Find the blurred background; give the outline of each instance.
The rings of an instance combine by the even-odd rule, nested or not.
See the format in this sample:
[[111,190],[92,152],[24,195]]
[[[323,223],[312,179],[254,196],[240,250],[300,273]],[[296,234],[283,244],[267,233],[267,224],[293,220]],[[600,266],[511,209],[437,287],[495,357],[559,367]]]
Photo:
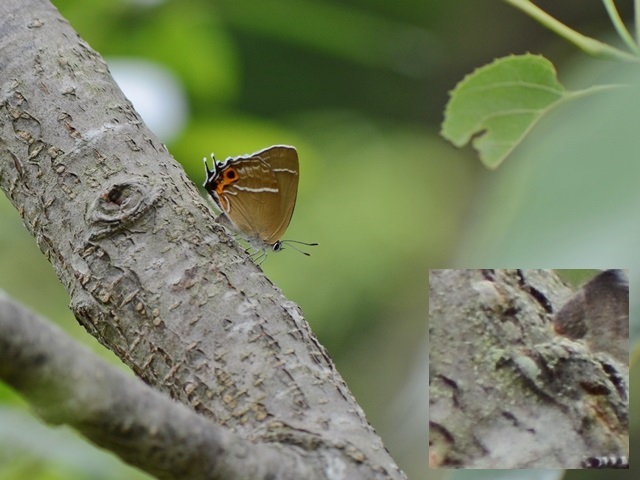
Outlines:
[[[274,144],[294,144],[299,151],[301,174],[297,207],[285,238],[319,243],[308,259],[291,249],[269,256],[262,268],[289,299],[297,302],[390,452],[411,479],[438,478],[442,473],[427,472],[427,309],[429,268],[484,267],[553,268],[630,268],[633,286],[640,233],[635,208],[640,207],[637,132],[640,96],[606,97],[560,108],[543,122],[497,173],[483,170],[471,149],[456,150],[437,135],[448,93],[464,75],[502,55],[540,52],[555,63],[567,88],[579,88],[606,81],[637,83],[637,73],[617,64],[590,59],[505,3],[473,0],[179,0],[54,0],[54,4],[77,31],[107,62],[126,95],[198,187],[204,180],[202,158],[214,151],[218,160],[252,152]],[[48,429],[32,418],[20,398],[0,383],[0,479],[148,479],[63,428]],[[81,329],[67,308],[67,295],[4,196],[0,200],[0,287],[63,327],[77,339],[118,364],[118,360]],[[537,1],[539,5],[582,33],[617,42],[601,2],[597,0]],[[622,14],[630,18],[632,1],[619,4]],[[632,431],[638,431],[638,414],[632,417]]]

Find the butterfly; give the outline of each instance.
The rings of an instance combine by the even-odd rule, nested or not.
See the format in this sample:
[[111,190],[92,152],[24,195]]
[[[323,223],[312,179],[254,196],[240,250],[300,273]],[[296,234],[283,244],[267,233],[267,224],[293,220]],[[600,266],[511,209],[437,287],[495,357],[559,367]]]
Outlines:
[[237,232],[264,258],[268,250],[281,251],[285,243],[299,250],[290,243],[297,243],[309,246],[318,245],[294,241],[282,241],[281,238],[290,223],[296,203],[299,177],[299,164],[297,151],[294,147],[285,145],[275,145],[248,155],[227,158],[224,162],[217,162],[212,154],[213,170],[209,169],[206,158],[204,159],[206,179],[203,185],[222,214],[219,220]]

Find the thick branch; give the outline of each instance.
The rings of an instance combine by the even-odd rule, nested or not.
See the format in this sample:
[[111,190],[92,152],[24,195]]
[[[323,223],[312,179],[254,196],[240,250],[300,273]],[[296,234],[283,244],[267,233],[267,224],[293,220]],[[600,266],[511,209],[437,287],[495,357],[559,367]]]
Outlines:
[[[231,433],[180,404],[173,401],[100,359],[65,335],[60,329],[33,314],[0,291],[0,378],[21,393],[43,419],[51,423],[70,425],[96,444],[109,449],[131,464],[161,479],[213,479],[326,478],[321,472],[314,472],[304,463],[302,453],[273,446],[250,443]],[[255,462],[246,462],[247,458],[260,459]]]
[[326,470],[327,479],[339,472],[346,478],[403,478],[342,380],[326,352],[312,334],[298,307],[285,298],[214,221],[209,209],[183,171],[142,121],[112,80],[102,59],[74,32],[47,0],[3,0],[0,4],[0,184],[70,294],[73,313],[91,334],[113,351],[145,381],[246,439],[305,450],[317,465],[333,465]]

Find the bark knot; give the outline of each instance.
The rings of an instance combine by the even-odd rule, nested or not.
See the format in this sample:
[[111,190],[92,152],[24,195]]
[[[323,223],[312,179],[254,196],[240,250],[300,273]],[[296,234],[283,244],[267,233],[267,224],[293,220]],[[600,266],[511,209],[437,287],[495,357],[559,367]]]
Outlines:
[[132,180],[128,180],[112,184],[98,196],[89,208],[88,215],[88,221],[92,229],[91,240],[101,239],[127,228],[149,212],[160,196],[160,192],[143,182]]

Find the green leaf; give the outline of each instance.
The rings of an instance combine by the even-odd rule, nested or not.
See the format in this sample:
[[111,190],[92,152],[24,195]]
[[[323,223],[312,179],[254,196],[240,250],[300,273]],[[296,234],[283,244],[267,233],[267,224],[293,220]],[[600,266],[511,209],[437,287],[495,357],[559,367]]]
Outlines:
[[451,93],[445,112],[441,133],[445,138],[458,147],[464,146],[473,138],[472,145],[479,153],[481,161],[487,168],[496,169],[522,140],[540,118],[552,108],[570,95],[558,81],[554,67],[549,61],[538,55],[527,54],[502,58],[478,69],[464,78]]

